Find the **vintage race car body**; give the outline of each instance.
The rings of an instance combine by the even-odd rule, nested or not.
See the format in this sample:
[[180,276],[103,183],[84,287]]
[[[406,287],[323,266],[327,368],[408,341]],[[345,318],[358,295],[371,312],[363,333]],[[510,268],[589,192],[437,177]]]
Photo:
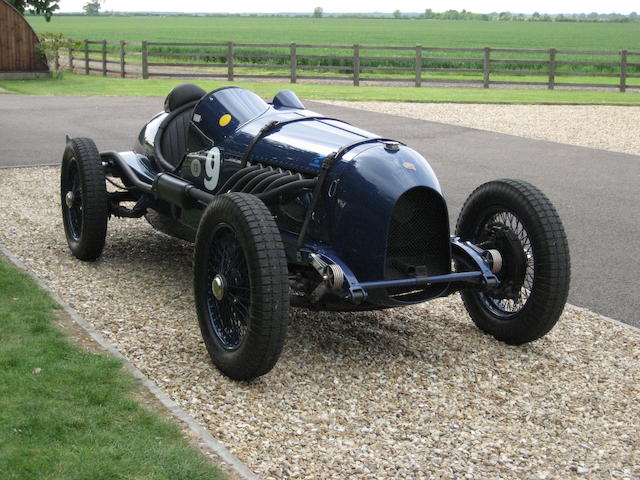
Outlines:
[[[290,305],[326,310],[370,310],[413,304],[460,291],[468,313],[481,329],[506,342],[518,344],[538,339],[552,328],[559,317],[567,297],[570,268],[568,247],[562,224],[551,202],[535,187],[519,180],[498,180],[481,185],[470,195],[459,216],[455,235],[450,234],[447,207],[438,181],[426,158],[404,144],[305,109],[293,92],[284,89],[269,103],[243,88],[227,87],[208,93],[193,84],[181,84],[168,95],[164,109],[142,128],[132,151],[98,151],[92,139],[68,137],[61,172],[61,200],[66,239],[73,254],[81,260],[94,260],[102,254],[109,217],[144,217],[158,230],[194,243],[194,298],[202,335],[213,362],[223,373],[235,379],[249,379],[266,373],[274,366],[283,347]],[[105,180],[117,187],[107,192]]]
[[[273,104],[268,104],[252,92],[236,87],[226,87],[204,96],[193,108],[187,136],[187,153],[178,163],[169,164],[177,176],[207,193],[217,194],[227,181],[243,167],[259,164],[277,169],[287,170],[309,181],[320,177],[326,157],[343,151],[327,172],[304,239],[303,251],[320,253],[349,272],[352,281],[367,282],[404,278],[417,267],[424,267],[422,274],[441,275],[450,273],[451,259],[447,210],[437,178],[425,158],[410,148],[390,139],[385,139],[336,119],[327,118],[306,109],[292,93],[287,91],[276,96]],[[299,190],[287,201],[270,204],[282,233],[289,264],[306,265],[308,260],[300,255],[299,238],[312,197],[312,188]],[[142,130],[136,150],[137,156],[125,156],[141,179],[151,182],[158,176],[156,140],[162,124],[171,118],[171,113],[164,112],[154,117]],[[405,295],[407,289],[397,287],[390,292],[385,289],[366,291],[367,302],[379,306],[390,306],[424,301],[442,294],[447,283]],[[159,201],[156,208],[195,233],[201,217],[188,209],[176,209],[174,204]],[[270,184],[263,178],[240,190],[260,194]],[[249,158],[243,159],[253,141]],[[262,181],[262,189],[254,190]]]

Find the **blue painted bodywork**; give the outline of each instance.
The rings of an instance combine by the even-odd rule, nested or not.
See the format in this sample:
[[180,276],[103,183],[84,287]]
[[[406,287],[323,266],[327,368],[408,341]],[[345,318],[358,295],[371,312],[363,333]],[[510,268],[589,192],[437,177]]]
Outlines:
[[[278,108],[265,102],[252,92],[235,87],[218,90],[206,96],[195,106],[192,125],[211,141],[212,145],[221,148],[226,159],[240,159],[253,139],[265,126],[274,121],[285,121],[302,117],[318,117],[317,113],[308,110],[285,107]],[[261,163],[291,169],[310,174],[319,174],[323,159],[343,146],[364,138],[375,138],[376,135],[338,120],[322,119],[290,124],[275,129],[256,144],[251,156],[251,163]],[[220,126],[220,120],[226,115],[230,115],[231,119],[225,126]]]
[[[330,182],[336,182],[336,191],[332,199],[323,194],[324,205],[323,214],[314,225],[313,236],[320,236],[325,229],[328,233],[328,240],[340,257],[345,259],[361,281],[371,281],[383,278],[390,218],[398,199],[407,191],[416,188],[428,188],[440,194],[440,186],[429,164],[421,155],[409,148],[402,146],[396,152],[388,152],[381,144],[375,144],[355,153],[353,158],[343,160],[330,175]],[[446,212],[445,204],[443,200],[441,207]]]
[[[302,251],[324,251],[337,263],[347,266],[351,275],[362,283],[386,280],[385,266],[391,217],[398,200],[409,191],[422,188],[436,199],[432,207],[441,210],[438,218],[447,223],[446,207],[437,178],[426,159],[414,150],[403,145],[395,145],[391,148],[383,143],[366,143],[350,149],[327,172]],[[207,94],[194,106],[190,137],[197,138],[198,150],[187,154],[176,170],[177,175],[202,190],[215,194],[228,178],[241,168],[243,155],[255,137],[270,123],[304,117],[318,117],[317,113],[304,109],[288,94],[277,96],[273,104],[268,104],[252,92],[236,87],[228,87]],[[260,164],[288,169],[312,178],[320,174],[325,159],[345,146],[362,140],[379,138],[374,134],[335,119],[315,118],[283,125],[267,132],[253,147],[248,164]],[[282,232],[290,264],[305,263],[295,240],[300,232],[302,217],[286,213],[286,208],[303,212],[309,206],[309,191],[301,193],[292,205],[270,207]],[[151,158],[153,154],[155,133],[166,114],[155,116],[140,134],[136,152]],[[207,157],[211,158],[214,148],[221,154],[219,179],[213,188],[206,188]],[[385,290],[377,290],[368,296],[372,303],[386,306],[427,300],[403,301],[391,299]],[[197,211],[174,211],[175,218],[195,230],[201,214]],[[447,289],[447,284],[429,292],[429,298],[441,294]],[[442,241],[449,243],[449,228],[447,224],[439,230],[445,232]],[[137,162],[132,162],[132,168],[138,170]],[[450,267],[450,249],[446,262]]]

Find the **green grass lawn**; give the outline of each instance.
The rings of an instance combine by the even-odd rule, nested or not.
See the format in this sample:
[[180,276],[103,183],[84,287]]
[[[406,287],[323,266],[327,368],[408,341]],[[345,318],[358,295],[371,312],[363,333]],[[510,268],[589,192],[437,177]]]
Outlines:
[[7,265],[0,259],[0,477],[4,480],[72,480],[163,479],[170,480],[219,479],[224,477],[221,472],[187,444],[176,425],[137,405],[131,394],[136,385],[135,380],[123,370],[120,360],[85,352],[67,342],[61,332],[52,325],[56,305],[28,276]]
[[640,50],[640,23],[627,23],[497,22],[469,21],[433,21],[414,19],[297,18],[271,17],[119,16],[84,17],[54,16],[49,24],[41,17],[26,17],[36,31],[61,32],[73,39],[184,42],[297,43],[387,45],[466,47],[495,47],[541,49],[554,48],[580,50]]
[[[640,94],[631,92],[623,93],[612,91],[598,91],[510,89],[442,88],[382,87],[279,83],[263,82],[225,82],[195,81],[206,90],[210,91],[221,86],[233,84],[249,89],[266,98],[270,98],[281,89],[292,89],[301,99],[318,100],[385,101],[408,102],[499,103],[514,104],[598,104],[621,105],[640,105]],[[123,79],[65,73],[61,79],[27,80],[16,81],[0,80],[0,86],[10,93],[45,95],[101,95],[154,96],[163,97],[176,85],[186,80],[142,79]]]

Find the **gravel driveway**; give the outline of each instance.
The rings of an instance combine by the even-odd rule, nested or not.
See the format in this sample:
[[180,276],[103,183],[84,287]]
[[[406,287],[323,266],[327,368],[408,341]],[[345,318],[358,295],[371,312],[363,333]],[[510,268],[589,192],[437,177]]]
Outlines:
[[421,306],[373,313],[345,314],[292,311],[284,354],[272,374],[250,383],[229,382],[211,366],[200,337],[192,301],[191,246],[153,231],[144,221],[112,220],[104,256],[96,263],[83,263],[72,258],[66,246],[59,211],[57,166],[0,170],[0,241],[161,387],[263,478],[604,478],[640,478],[640,335],[583,310],[568,308],[557,327],[546,338],[524,347],[506,346],[479,332],[467,317],[458,298],[443,299]]
[[638,132],[638,120],[640,116],[640,107],[581,105],[512,105],[413,103],[323,101],[323,103],[376,112],[493,131],[518,136],[631,154],[640,155],[640,136]]

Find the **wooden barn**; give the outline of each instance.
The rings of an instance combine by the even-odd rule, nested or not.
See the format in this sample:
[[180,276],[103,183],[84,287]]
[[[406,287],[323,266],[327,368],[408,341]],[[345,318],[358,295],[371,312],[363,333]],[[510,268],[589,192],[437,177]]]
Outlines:
[[49,75],[49,69],[45,57],[38,51],[39,40],[37,35],[29,24],[15,8],[4,0],[0,0],[0,78],[31,78]]

